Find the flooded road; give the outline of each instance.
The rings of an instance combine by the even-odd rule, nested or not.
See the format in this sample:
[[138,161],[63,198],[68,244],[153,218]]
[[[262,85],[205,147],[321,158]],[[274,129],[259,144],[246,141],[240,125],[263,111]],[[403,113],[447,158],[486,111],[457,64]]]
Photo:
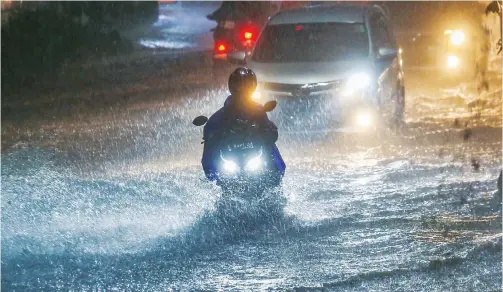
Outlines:
[[[221,190],[205,180],[200,164],[202,130],[191,125],[192,118],[201,114],[209,115],[221,106],[226,97],[225,74],[214,76],[206,53],[171,57],[148,56],[146,61],[86,68],[78,79],[69,74],[63,79],[68,87],[50,91],[31,104],[8,104],[27,118],[3,120],[2,129],[2,289],[6,291],[126,291],[215,290],[382,291],[501,291],[501,198],[496,195],[496,180],[501,167],[501,72],[493,72],[490,90],[479,94],[471,82],[446,88],[416,71],[407,72],[406,127],[399,133],[385,131],[377,133],[333,130],[323,135],[280,130],[278,145],[288,166],[282,186],[287,203],[281,219],[241,230],[230,224],[214,212]],[[100,82],[92,83],[95,72],[100,72]],[[30,116],[18,109],[32,109]]]

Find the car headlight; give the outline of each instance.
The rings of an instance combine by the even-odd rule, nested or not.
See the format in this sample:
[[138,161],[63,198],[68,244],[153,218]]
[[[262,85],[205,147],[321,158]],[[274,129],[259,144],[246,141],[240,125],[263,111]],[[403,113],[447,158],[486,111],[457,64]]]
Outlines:
[[453,55],[449,55],[448,57],[447,55],[447,67],[453,69],[458,67],[460,62],[459,58],[457,56]]
[[356,122],[358,126],[363,128],[367,128],[372,125],[373,120],[371,114],[367,112],[360,112],[356,117]]
[[359,73],[353,75],[349,77],[344,86],[342,93],[345,96],[349,96],[357,92],[367,88],[370,84],[370,78],[368,74],[363,73]]
[[460,30],[456,30],[455,32],[454,30],[450,36],[450,40],[452,44],[458,46],[464,43],[465,39],[465,34],[464,32]]
[[263,154],[262,148],[261,147],[259,154],[255,157],[249,160],[246,165],[245,169],[252,172],[260,170],[264,164],[264,162],[262,158],[262,154]]
[[239,167],[238,166],[234,161],[225,159],[221,154],[220,156],[222,160],[222,169],[227,173],[232,174],[238,171]]

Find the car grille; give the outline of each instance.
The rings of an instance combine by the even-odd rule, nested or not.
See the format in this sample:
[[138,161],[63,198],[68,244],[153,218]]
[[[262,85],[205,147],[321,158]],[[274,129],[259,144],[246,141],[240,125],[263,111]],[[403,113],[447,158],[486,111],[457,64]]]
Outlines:
[[294,84],[272,83],[267,83],[269,82],[262,83],[262,88],[267,91],[290,94],[292,96],[308,96],[313,94],[317,94],[329,91],[336,91],[340,89],[341,81],[334,81],[330,82],[303,84]]

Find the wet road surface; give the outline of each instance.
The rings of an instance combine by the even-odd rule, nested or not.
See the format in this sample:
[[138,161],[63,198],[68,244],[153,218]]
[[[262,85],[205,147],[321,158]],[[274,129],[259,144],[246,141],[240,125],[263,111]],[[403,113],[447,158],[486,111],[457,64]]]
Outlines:
[[227,94],[225,87],[226,72],[214,77],[208,54],[193,52],[189,54],[148,54],[107,64],[94,64],[77,71],[70,68],[57,85],[38,93],[38,98],[5,104],[10,110],[2,122],[2,286],[6,291],[72,291],[91,290],[122,291],[215,290],[378,291],[499,291],[501,287],[501,197],[495,195],[496,181],[501,165],[501,73],[494,73],[490,91],[477,93],[475,84],[468,83],[446,88],[418,72],[407,72],[406,125],[402,132],[382,131],[376,133],[332,130],[322,135],[280,129],[279,147],[288,166],[282,188],[287,201],[283,216],[274,221],[238,230],[231,224],[225,225],[214,211],[221,192],[217,187],[205,181],[199,162],[202,151],[201,129],[191,126],[191,119],[200,114],[210,114],[221,106]]

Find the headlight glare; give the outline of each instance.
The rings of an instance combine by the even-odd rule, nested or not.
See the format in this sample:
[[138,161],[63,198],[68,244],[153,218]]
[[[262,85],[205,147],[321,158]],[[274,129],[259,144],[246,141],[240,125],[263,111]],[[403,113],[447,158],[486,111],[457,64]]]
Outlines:
[[246,165],[246,169],[247,171],[251,171],[253,172],[258,170],[261,169],[264,163],[262,157],[263,152],[262,149],[261,149],[259,154],[255,157],[249,160]]
[[251,97],[253,97],[251,98],[255,100],[259,100],[261,99],[261,95],[260,90],[259,92],[258,90],[254,92]]
[[220,156],[222,160],[222,169],[227,173],[232,174],[238,171],[239,167],[238,166],[234,161],[230,160],[226,160],[221,154]]
[[234,173],[236,172],[238,168],[236,163],[232,161],[224,161],[223,167],[226,172],[229,173]]
[[363,113],[359,113],[356,117],[356,121],[358,126],[364,128],[368,128],[372,123],[372,116],[371,114],[366,112],[361,112]]
[[370,76],[364,73],[358,73],[349,77],[345,85],[344,84],[343,94],[344,96],[348,96],[353,94],[358,91],[365,89],[370,85]]
[[464,32],[460,30],[456,30],[455,32],[454,30],[450,36],[450,40],[453,45],[458,46],[464,43],[465,39],[465,34]]
[[457,56],[453,55],[449,55],[448,57],[447,55],[447,67],[453,69],[458,67],[460,62],[459,58]]

